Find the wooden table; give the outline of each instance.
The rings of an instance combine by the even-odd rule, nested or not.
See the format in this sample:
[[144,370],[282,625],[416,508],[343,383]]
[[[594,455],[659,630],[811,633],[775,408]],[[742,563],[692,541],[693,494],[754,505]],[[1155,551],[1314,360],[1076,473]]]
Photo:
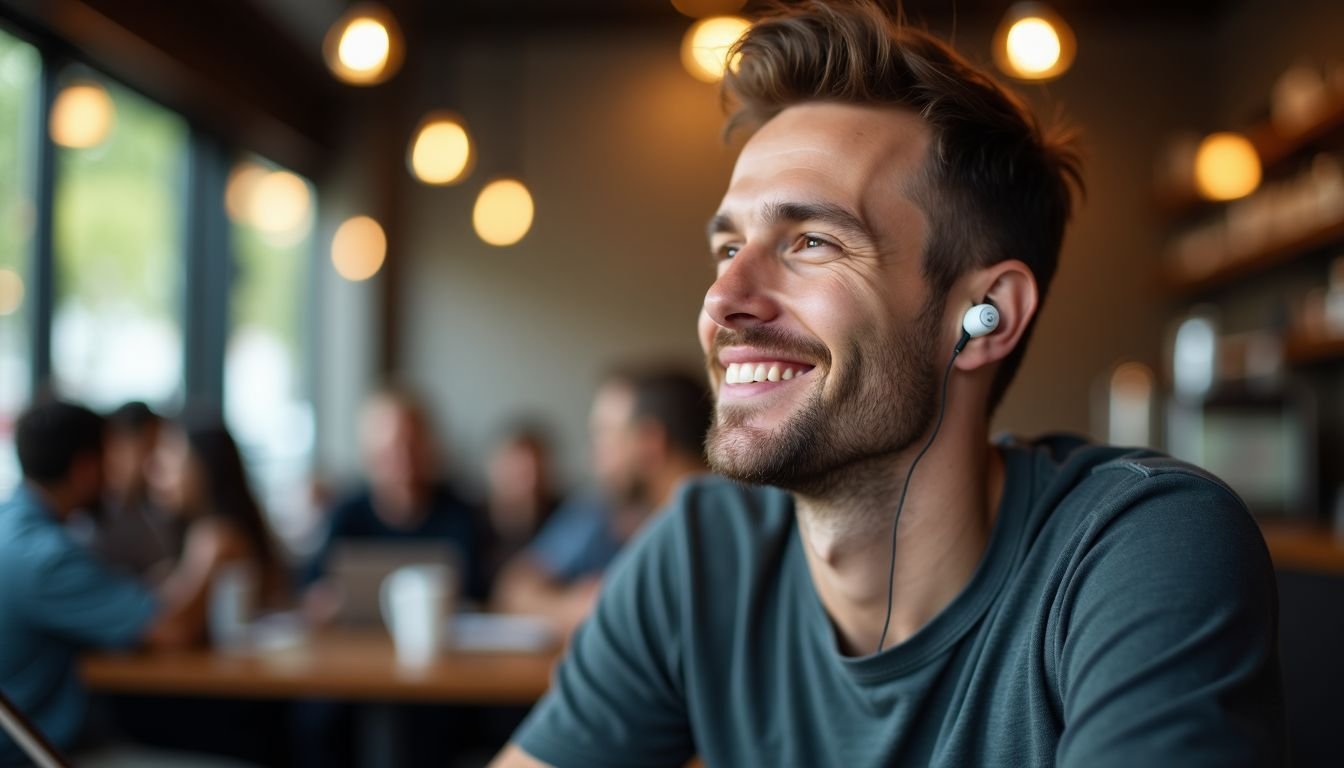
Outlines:
[[398,666],[389,636],[381,630],[332,630],[315,634],[294,648],[270,651],[227,652],[205,648],[184,650],[90,655],[81,660],[81,674],[88,688],[105,693],[196,696],[226,698],[328,698],[370,702],[430,702],[464,704],[531,704],[548,688],[550,673],[561,651],[557,648],[537,653],[447,652],[429,666],[419,669]]
[[1339,575],[1344,575],[1344,534],[1338,533],[1321,524],[1283,521],[1261,521],[1261,528],[1276,568]]

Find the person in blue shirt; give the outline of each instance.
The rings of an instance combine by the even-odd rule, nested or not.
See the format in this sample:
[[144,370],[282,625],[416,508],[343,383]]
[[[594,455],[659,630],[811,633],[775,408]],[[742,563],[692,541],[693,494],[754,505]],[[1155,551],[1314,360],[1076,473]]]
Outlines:
[[364,406],[360,427],[366,482],[331,506],[319,547],[304,568],[305,611],[318,622],[332,620],[340,611],[340,597],[325,579],[331,558],[341,544],[351,542],[441,542],[453,551],[460,562],[464,597],[480,600],[486,591],[482,579],[480,521],[477,512],[443,479],[431,418],[425,405],[415,396],[403,390],[386,389],[373,395]]
[[674,370],[618,371],[608,376],[597,390],[590,414],[591,461],[598,491],[579,495],[562,504],[532,542],[503,568],[494,590],[494,606],[501,611],[534,614],[548,619],[557,631],[567,636],[590,611],[600,589],[603,573],[652,512],[670,502],[677,487],[688,477],[704,472],[703,443],[711,408],[709,394],[700,379]]
[[[85,729],[89,698],[77,674],[77,657],[82,650],[124,648],[139,645],[172,646],[184,644],[197,635],[199,621],[188,609],[189,595],[180,602],[163,602],[134,579],[111,570],[72,538],[62,523],[74,512],[95,505],[103,492],[103,419],[82,406],[52,400],[29,407],[16,422],[15,444],[24,482],[8,500],[0,504],[0,688],[55,746],[66,751],[89,746]],[[24,762],[13,741],[0,731],[0,767]]]

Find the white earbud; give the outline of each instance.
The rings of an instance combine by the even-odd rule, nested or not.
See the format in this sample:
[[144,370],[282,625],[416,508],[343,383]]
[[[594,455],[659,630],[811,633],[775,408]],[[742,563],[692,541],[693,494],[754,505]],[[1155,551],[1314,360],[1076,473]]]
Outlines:
[[963,328],[967,336],[971,338],[976,338],[990,334],[997,328],[1000,318],[998,310],[990,304],[980,304],[972,307],[966,312],[963,318]]

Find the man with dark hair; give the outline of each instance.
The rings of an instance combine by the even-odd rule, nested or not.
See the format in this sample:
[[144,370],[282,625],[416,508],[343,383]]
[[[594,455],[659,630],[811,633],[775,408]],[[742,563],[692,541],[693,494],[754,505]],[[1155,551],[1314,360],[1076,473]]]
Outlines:
[[718,272],[706,296],[698,330],[717,403],[707,446],[710,467],[726,477],[690,484],[609,576],[593,617],[579,629],[551,687],[497,765],[679,766],[697,752],[708,765],[965,766],[1277,765],[1285,756],[1272,566],[1255,522],[1228,486],[1199,470],[1151,452],[1115,449],[1061,437],[991,444],[988,419],[1013,376],[1056,264],[1079,165],[1069,145],[1043,131],[1018,101],[932,36],[899,25],[874,3],[798,2],[756,23],[737,47],[741,57],[724,82],[739,111],[733,123],[753,127],[709,232]]
[[494,605],[500,610],[545,616],[560,633],[567,635],[592,611],[605,569],[652,513],[672,500],[675,490],[687,477],[704,472],[703,444],[711,416],[711,401],[702,381],[677,371],[622,371],[609,375],[596,393],[590,416],[591,456],[599,494],[578,496],[562,506],[527,548],[513,558],[502,571],[494,592]]
[[[28,715],[47,738],[64,751],[87,746],[85,728],[87,696],[78,678],[75,655],[84,648],[118,648],[144,643],[163,646],[180,644],[190,637],[195,621],[185,605],[164,606],[137,582],[109,571],[70,536],[62,524],[74,512],[97,503],[103,491],[103,418],[82,406],[51,400],[30,407],[17,419],[15,445],[25,482],[10,499],[0,504],[0,690]],[[0,767],[23,763],[21,754],[11,739],[0,730]],[[89,757],[79,765],[100,765],[97,758]]]

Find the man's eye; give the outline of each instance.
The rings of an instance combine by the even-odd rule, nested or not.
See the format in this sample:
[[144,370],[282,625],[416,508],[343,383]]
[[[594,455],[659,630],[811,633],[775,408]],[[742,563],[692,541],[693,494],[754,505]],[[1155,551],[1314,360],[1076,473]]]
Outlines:
[[816,248],[830,246],[829,242],[819,237],[811,236],[804,236],[802,241],[804,248]]
[[738,246],[730,245],[720,246],[718,250],[719,259],[731,259],[735,257],[740,249]]

